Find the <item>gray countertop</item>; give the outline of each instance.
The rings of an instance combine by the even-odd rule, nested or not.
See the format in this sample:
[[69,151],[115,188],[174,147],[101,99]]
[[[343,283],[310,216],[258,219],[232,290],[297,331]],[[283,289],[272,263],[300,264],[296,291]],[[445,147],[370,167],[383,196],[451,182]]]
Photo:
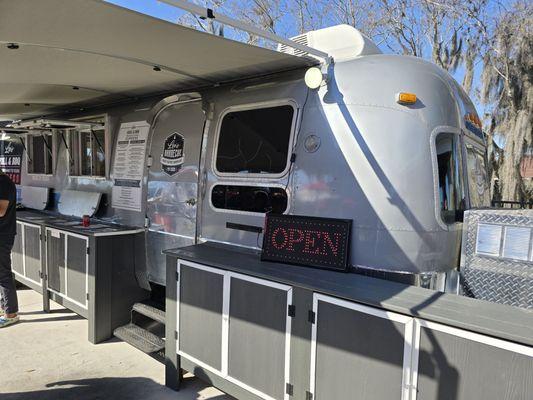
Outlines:
[[92,218],[89,227],[83,227],[80,219],[56,214],[32,210],[17,211],[16,217],[19,221],[47,227],[86,236],[104,236],[123,235],[143,232],[145,229],[114,224]]
[[290,285],[407,315],[459,328],[532,346],[533,342],[533,311],[513,307],[430,290],[350,273],[323,270],[300,266],[260,261],[260,252],[227,245],[206,243],[163,252],[169,256],[217,268],[240,273]]

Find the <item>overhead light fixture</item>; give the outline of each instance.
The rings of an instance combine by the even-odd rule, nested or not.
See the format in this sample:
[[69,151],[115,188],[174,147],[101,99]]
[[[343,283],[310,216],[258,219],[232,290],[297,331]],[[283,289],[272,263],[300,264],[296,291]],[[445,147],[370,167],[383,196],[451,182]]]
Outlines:
[[154,65],[153,70],[157,72],[161,71],[161,68],[159,66],[155,66]]
[[319,68],[315,67],[311,67],[306,71],[304,81],[305,79],[305,84],[311,89],[316,89],[320,87],[326,80],[326,75],[322,73],[322,72]]
[[12,50],[19,49],[19,45],[15,43],[9,43],[7,46],[7,48]]

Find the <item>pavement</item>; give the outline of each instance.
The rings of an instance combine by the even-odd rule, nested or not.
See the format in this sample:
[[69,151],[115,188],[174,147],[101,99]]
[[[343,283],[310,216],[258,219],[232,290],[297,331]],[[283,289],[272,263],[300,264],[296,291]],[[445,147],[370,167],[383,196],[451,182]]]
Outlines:
[[229,400],[234,399],[212,387],[208,386],[192,375],[186,375],[180,391],[176,392],[164,387],[164,365],[147,355],[125,343],[115,339],[96,345],[89,343],[87,339],[87,321],[52,301],[52,312],[48,314],[42,311],[42,296],[30,289],[18,290],[21,322],[17,324],[0,330],[0,400],[7,400],[161,400],[185,400],[196,399]]

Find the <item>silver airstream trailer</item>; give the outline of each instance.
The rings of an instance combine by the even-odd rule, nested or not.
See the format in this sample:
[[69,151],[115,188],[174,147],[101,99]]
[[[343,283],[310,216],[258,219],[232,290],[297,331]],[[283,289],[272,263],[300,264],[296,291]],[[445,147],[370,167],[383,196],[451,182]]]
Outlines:
[[[147,174],[148,274],[151,280],[164,284],[162,249],[202,241],[228,243],[253,248],[261,247],[256,231],[228,229],[227,223],[261,227],[268,212],[353,219],[350,265],[358,269],[395,272],[418,275],[444,272],[454,269],[458,264],[461,235],[461,212],[469,207],[489,206],[488,185],[484,158],[485,146],[473,104],[452,77],[434,65],[416,58],[382,54],[373,43],[350,26],[338,26],[308,33],[299,38],[330,55],[336,62],[322,67],[318,89],[306,87],[304,70],[239,82],[190,94],[174,95],[155,105],[149,118],[151,128],[150,167]],[[184,141],[179,173],[167,173],[164,154],[170,137]],[[399,96],[417,96],[410,102],[403,102]]]
[[[340,25],[303,34],[291,40],[275,37],[281,44],[275,52],[195,31],[96,1],[62,0],[1,2],[0,55],[6,74],[0,75],[0,114],[7,120],[3,140],[22,145],[19,173],[22,204],[36,210],[19,214],[21,261],[33,242],[38,248],[38,273],[28,280],[24,260],[16,278],[88,318],[92,342],[106,340],[112,333],[150,354],[165,351],[168,385],[177,388],[180,367],[206,379],[241,399],[344,398],[355,389],[338,381],[366,364],[360,360],[372,356],[380,360],[363,380],[350,383],[377,388],[372,398],[414,399],[419,388],[449,393],[424,381],[428,357],[447,371],[446,359],[431,353],[432,342],[447,347],[445,334],[482,344],[486,335],[514,342],[512,347],[487,342],[520,355],[525,370],[531,370],[531,316],[518,309],[502,310],[495,305],[415,287],[421,286],[444,291],[454,286],[461,250],[464,210],[489,206],[490,199],[485,157],[485,141],[473,103],[453,78],[437,66],[414,57],[383,54],[373,42],[351,26]],[[259,261],[265,216],[282,214],[352,220],[347,274]],[[243,27],[229,18],[180,1],[167,0],[199,15]],[[291,375],[296,365],[310,364],[308,375]],[[351,340],[377,350],[362,356]],[[93,215],[92,226],[79,227],[79,217]],[[515,382],[521,378],[510,373],[494,382]],[[142,319],[165,325],[165,334]],[[87,249],[78,259],[69,249]],[[459,382],[441,378],[455,391]],[[380,385],[375,377],[383,376],[392,385]],[[382,335],[372,339],[364,335],[374,330]],[[331,368],[340,368],[334,378],[326,372]],[[370,331],[359,332],[362,320]],[[470,362],[456,367],[471,370]]]

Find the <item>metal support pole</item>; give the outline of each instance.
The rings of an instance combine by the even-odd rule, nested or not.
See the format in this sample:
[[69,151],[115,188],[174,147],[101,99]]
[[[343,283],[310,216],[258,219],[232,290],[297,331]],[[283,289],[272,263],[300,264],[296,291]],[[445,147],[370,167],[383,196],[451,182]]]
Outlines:
[[226,16],[222,14],[215,14],[211,8],[204,8],[184,0],[159,0],[159,1],[192,13],[206,19],[212,19],[217,21],[222,24],[227,25],[277,43],[283,44],[294,49],[302,51],[323,59],[325,62],[329,62],[330,56],[324,52],[282,37],[273,33],[260,29],[250,24]]

